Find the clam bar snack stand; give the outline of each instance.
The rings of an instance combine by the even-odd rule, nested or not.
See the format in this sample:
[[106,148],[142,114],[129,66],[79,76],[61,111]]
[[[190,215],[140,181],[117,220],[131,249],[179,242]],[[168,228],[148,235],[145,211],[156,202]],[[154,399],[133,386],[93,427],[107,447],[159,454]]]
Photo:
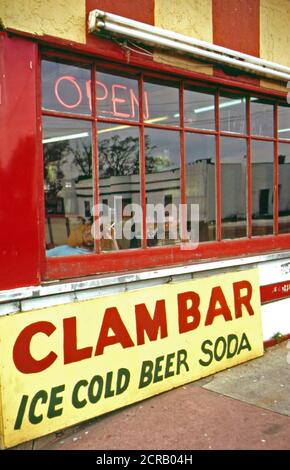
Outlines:
[[[67,38],[50,32],[39,34],[8,22],[0,33],[0,183],[1,259],[0,280],[0,440],[2,448],[14,446],[195,380],[262,355],[265,342],[278,332],[286,336],[290,333],[289,308],[290,268],[290,108],[287,102],[286,83],[290,78],[288,67],[141,22],[88,7],[82,18],[85,39],[71,39],[78,26],[77,15],[67,23]],[[195,229],[194,244],[183,235]],[[198,208],[198,220],[192,220],[192,207]],[[263,79],[274,86],[261,87]]]

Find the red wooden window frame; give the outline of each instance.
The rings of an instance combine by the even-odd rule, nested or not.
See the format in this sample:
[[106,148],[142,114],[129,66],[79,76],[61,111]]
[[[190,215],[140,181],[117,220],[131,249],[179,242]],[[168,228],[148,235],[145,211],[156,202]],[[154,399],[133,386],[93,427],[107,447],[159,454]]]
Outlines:
[[[236,89],[226,87],[223,82],[219,83],[202,82],[186,77],[167,74],[146,69],[84,58],[76,58],[73,62],[69,55],[48,52],[42,55],[42,59],[58,60],[62,62],[90,65],[92,82],[95,83],[95,76],[97,68],[116,74],[137,76],[139,85],[139,121],[132,122],[120,119],[107,119],[96,117],[96,89],[92,86],[92,115],[88,116],[43,110],[39,107],[39,111],[42,115],[87,120],[92,123],[93,161],[95,180],[94,204],[98,204],[98,188],[97,127],[98,122],[130,125],[140,129],[140,167],[141,201],[143,209],[143,242],[141,248],[102,253],[99,249],[99,242],[96,243],[96,253],[70,257],[44,258],[42,265],[42,278],[46,280],[72,278],[104,273],[128,271],[152,268],[159,266],[193,263],[197,261],[241,256],[290,248],[290,234],[278,234],[278,142],[290,144],[290,140],[278,138],[278,103],[283,104],[282,97],[272,96],[268,93],[250,92],[250,88],[239,85]],[[186,203],[185,132],[199,134],[214,135],[216,139],[216,241],[203,242],[193,251],[182,250],[180,245],[156,247],[147,247],[146,242],[145,211],[146,197],[144,128],[152,128],[180,132],[180,174],[181,202]],[[221,240],[221,176],[220,141],[221,136],[246,139],[247,145],[247,238]],[[251,144],[252,140],[273,142],[274,146],[274,209],[273,218],[274,228],[273,235],[252,236],[251,158]],[[181,118],[179,126],[174,126],[144,123],[143,114],[143,87],[145,78],[157,78],[166,82],[179,83],[180,111]],[[185,127],[184,118],[184,90],[185,86],[206,88],[213,91],[215,98],[215,108],[216,130],[196,129]],[[237,93],[246,97],[246,108],[247,130],[245,134],[238,134],[221,131],[219,125],[219,94],[226,91],[232,94]],[[265,98],[274,106],[274,137],[251,135],[250,97]],[[43,210],[43,237],[44,235],[44,208]]]

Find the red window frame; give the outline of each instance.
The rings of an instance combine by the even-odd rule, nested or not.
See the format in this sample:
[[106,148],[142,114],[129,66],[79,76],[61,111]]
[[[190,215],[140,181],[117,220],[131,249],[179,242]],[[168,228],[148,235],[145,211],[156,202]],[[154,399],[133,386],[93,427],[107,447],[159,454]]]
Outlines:
[[[95,83],[96,68],[110,72],[137,76],[139,80],[139,121],[135,122],[118,119],[96,118],[96,104],[95,87],[92,87],[92,115],[88,116],[50,111],[41,111],[41,98],[39,93],[39,115],[52,116],[92,121],[93,162],[95,179],[94,204],[98,204],[98,184],[97,123],[102,122],[134,126],[140,128],[140,168],[141,202],[143,209],[143,242],[141,248],[101,253],[98,240],[96,244],[96,253],[71,257],[47,258],[43,255],[41,267],[42,280],[73,278],[97,274],[130,271],[209,260],[263,253],[290,248],[290,234],[278,234],[278,146],[280,142],[290,144],[290,140],[278,138],[278,104],[285,104],[280,93],[278,96],[267,91],[253,91],[246,85],[226,86],[223,80],[216,80],[214,84],[210,79],[202,81],[186,76],[180,70],[180,75],[170,76],[170,71],[164,73],[145,66],[139,68],[95,59],[89,59],[69,54],[46,50],[40,57],[39,68],[42,59],[48,59],[91,66],[91,80]],[[146,240],[145,213],[146,196],[144,128],[146,127],[180,132],[180,175],[181,203],[186,203],[186,172],[185,149],[185,132],[199,134],[214,135],[216,139],[216,241],[201,242],[196,250],[182,250],[179,245],[154,247],[146,247]],[[220,140],[222,136],[246,139],[247,146],[247,238],[221,240],[221,173]],[[251,144],[252,140],[274,142],[274,207],[273,220],[274,226],[273,235],[256,236],[252,238],[252,217]],[[167,126],[156,124],[145,124],[143,117],[143,88],[144,78],[156,78],[165,82],[179,83],[180,113],[181,117],[180,126]],[[212,90],[215,95],[215,110],[216,130],[193,129],[184,126],[184,102],[183,98],[185,86]],[[237,93],[246,97],[246,108],[247,130],[246,134],[238,134],[221,131],[219,127],[219,96],[221,92]],[[250,96],[268,100],[274,104],[274,137],[252,136],[251,129]],[[44,223],[45,211],[42,207],[42,232],[45,239]],[[39,91],[41,89],[41,78],[39,73]]]

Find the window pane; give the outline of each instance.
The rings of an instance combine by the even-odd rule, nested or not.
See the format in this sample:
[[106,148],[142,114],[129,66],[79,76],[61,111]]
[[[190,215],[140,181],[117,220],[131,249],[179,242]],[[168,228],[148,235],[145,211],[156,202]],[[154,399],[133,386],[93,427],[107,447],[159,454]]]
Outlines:
[[240,97],[237,95],[232,95],[223,93],[219,99],[220,126],[220,128],[222,131],[245,134],[246,132],[246,97]]
[[89,69],[76,66],[59,63],[43,60],[42,63],[42,109],[69,113],[78,114],[91,114],[91,108],[90,97],[91,95],[91,73]]
[[193,90],[188,89],[184,91],[184,114],[185,112],[184,121],[186,127],[204,129],[209,129],[214,130],[216,126],[215,125],[215,98],[213,94],[204,93]]
[[199,204],[199,242],[216,240],[216,213],[215,176],[216,162],[215,137],[205,135],[186,133],[186,192],[188,209],[187,210],[188,218],[187,225],[187,229],[190,230],[190,204]]
[[131,126],[118,126],[110,124],[98,124],[98,149],[99,171],[99,194],[100,202],[104,205],[101,209],[103,216],[101,223],[101,251],[110,251],[118,249],[123,249],[136,248],[141,246],[142,231],[142,215],[140,214],[139,141],[139,129]]
[[290,233],[290,184],[289,186],[290,178],[290,144],[279,144],[278,152],[279,170],[279,186],[278,184],[279,192],[279,233]]
[[92,160],[91,127],[90,123],[73,119],[68,119],[44,117],[43,122],[44,185],[45,195],[46,227],[46,236],[47,256],[63,256],[90,253],[94,247],[93,237],[91,235],[91,225],[90,210],[93,205],[93,179]]
[[222,230],[222,238],[227,239],[239,238],[247,236],[246,196],[247,192],[247,143],[245,139],[241,139],[221,137],[221,202]]
[[274,150],[273,143],[269,142],[256,141],[252,141],[252,235],[260,235],[273,234],[273,201],[274,159]]
[[251,131],[253,135],[257,135],[273,137],[274,133],[274,106],[262,100],[255,98],[251,98]]
[[[145,129],[146,178],[147,214],[147,240],[148,246],[160,246],[179,243],[179,238],[178,213],[180,201],[180,155],[179,132],[170,131],[155,129]],[[160,212],[154,212],[154,208],[159,205]]]
[[96,96],[97,116],[100,117],[114,119],[122,119],[132,121],[139,121],[139,104],[138,81],[134,79],[97,71],[96,78]]
[[278,138],[281,139],[290,139],[290,106],[279,106],[278,109]]
[[145,80],[144,85],[144,93],[145,95],[144,100],[145,114],[144,119],[146,123],[153,123],[161,125],[173,125],[178,126],[180,121],[179,110],[179,87],[165,84],[161,82]]

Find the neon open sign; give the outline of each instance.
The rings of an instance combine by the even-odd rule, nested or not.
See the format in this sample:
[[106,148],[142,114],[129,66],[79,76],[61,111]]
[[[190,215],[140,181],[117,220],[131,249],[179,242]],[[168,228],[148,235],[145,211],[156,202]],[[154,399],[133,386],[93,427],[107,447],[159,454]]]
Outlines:
[[[121,119],[134,119],[138,117],[139,107],[139,102],[138,95],[132,86],[128,86],[118,83],[106,84],[98,79],[96,82],[96,101],[98,114],[107,114],[113,117]],[[75,111],[83,104],[88,104],[91,111],[92,109],[92,103],[91,80],[85,80],[85,92],[75,76],[67,75],[62,75],[54,82],[54,95],[60,105],[67,110]],[[144,120],[149,118],[148,94],[145,90],[144,95]]]

